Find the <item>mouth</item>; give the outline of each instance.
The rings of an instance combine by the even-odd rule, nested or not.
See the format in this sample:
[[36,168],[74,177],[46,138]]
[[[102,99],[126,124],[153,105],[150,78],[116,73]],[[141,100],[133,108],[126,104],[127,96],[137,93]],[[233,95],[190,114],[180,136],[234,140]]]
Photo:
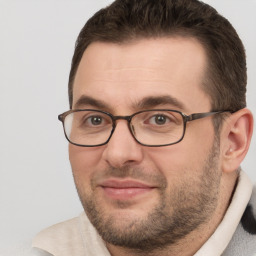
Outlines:
[[142,196],[147,194],[153,191],[156,187],[136,181],[132,180],[118,180],[112,179],[110,180],[104,181],[104,182],[100,184],[100,186],[103,190],[105,196],[112,199],[117,200],[126,200],[133,199],[136,197]]

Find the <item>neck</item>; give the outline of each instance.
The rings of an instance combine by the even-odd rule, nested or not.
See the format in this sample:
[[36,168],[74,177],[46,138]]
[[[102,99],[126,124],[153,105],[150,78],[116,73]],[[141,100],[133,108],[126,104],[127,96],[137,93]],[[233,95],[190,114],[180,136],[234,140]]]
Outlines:
[[128,248],[116,246],[111,244],[107,244],[107,247],[112,256],[156,256],[160,255],[165,256],[177,256],[175,255],[191,256],[195,254],[210,237],[214,232],[222,220],[230,203],[236,184],[238,176],[237,171],[232,173],[223,173],[220,186],[219,194],[219,198],[217,206],[214,212],[210,218],[206,222],[202,224],[195,230],[191,232],[185,237],[178,241],[176,244],[168,245],[159,249],[154,249],[156,250],[150,252],[146,251],[136,250]]

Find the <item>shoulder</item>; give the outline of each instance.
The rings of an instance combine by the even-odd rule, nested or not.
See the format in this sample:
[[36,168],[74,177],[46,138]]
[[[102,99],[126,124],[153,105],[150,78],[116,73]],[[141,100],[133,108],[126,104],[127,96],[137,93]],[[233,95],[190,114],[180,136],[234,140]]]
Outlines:
[[93,255],[110,256],[110,255],[105,245],[105,243],[99,235],[96,230],[90,222],[85,213],[83,212],[80,216],[52,226],[40,232],[35,238],[33,242],[33,247],[41,249],[46,251],[55,256],[69,256],[73,255],[78,256]]
[[25,242],[13,245],[11,247],[7,248],[0,248],[0,255],[9,256],[18,256],[16,255],[23,256],[51,256],[53,255],[43,250],[36,248],[32,248],[31,245],[31,241],[25,241]]
[[244,212],[240,222],[228,246],[225,251],[222,255],[224,256],[243,255],[249,256],[252,255],[256,255],[256,187],[254,186],[250,200]]
[[76,217],[60,223],[59,223],[45,229],[38,234],[37,234],[32,243],[33,247],[41,249],[46,251],[54,255],[59,255],[63,256],[70,255],[78,255],[76,256],[82,255],[82,250],[83,244],[81,235],[80,230],[80,217]]
[[61,235],[61,239],[68,239],[71,235],[73,238],[74,234],[76,236],[78,232],[77,229],[78,224],[79,220],[79,217],[75,217],[75,218],[70,219],[63,222],[58,223],[47,228],[43,230],[39,233],[37,235],[34,239],[33,242],[33,244],[39,241],[42,242],[46,239],[46,240],[49,238],[54,239],[58,239]]
[[241,223],[244,230],[251,235],[255,235],[256,237],[256,186],[253,187],[252,195],[241,220]]

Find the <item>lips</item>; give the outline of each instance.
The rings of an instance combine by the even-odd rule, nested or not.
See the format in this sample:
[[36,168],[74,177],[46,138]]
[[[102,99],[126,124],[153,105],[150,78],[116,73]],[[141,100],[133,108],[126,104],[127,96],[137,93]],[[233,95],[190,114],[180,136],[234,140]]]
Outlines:
[[105,195],[110,198],[112,199],[121,200],[126,200],[141,196],[152,191],[155,187],[137,181],[129,180],[107,180],[100,184],[100,186],[103,190]]

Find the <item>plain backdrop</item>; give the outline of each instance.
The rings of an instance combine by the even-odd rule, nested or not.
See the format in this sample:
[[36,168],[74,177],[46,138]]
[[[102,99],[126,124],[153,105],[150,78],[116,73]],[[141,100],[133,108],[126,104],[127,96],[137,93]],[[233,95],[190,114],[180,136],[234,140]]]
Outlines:
[[[100,8],[112,2],[107,0],[22,0],[0,0],[0,146],[0,248],[7,247],[30,239],[39,231],[48,226],[79,214],[82,210],[73,182],[68,157],[68,145],[63,133],[61,124],[57,119],[57,115],[68,110],[67,84],[70,65],[76,38],[80,30],[88,18]],[[248,55],[248,106],[256,115],[256,18],[255,14],[256,6],[256,0],[212,0],[207,2],[213,5],[217,10],[231,21],[243,40]],[[256,140],[254,135],[249,153],[242,166],[254,182],[256,181],[255,167],[256,163]]]

